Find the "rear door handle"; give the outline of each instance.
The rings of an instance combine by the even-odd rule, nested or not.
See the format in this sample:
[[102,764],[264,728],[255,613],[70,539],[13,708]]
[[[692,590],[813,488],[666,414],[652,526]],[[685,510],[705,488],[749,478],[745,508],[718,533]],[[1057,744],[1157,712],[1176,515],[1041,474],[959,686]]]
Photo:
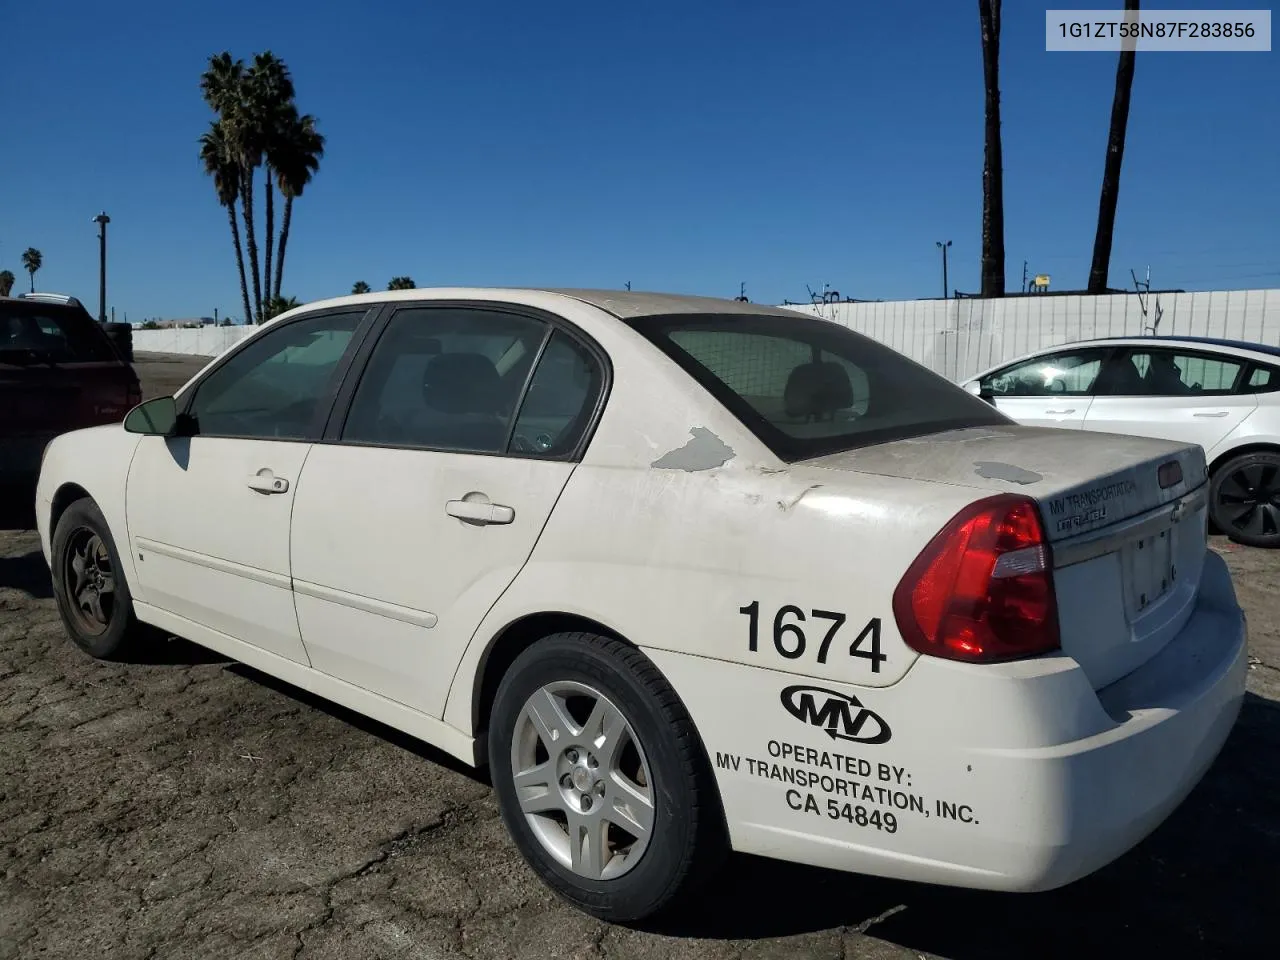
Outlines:
[[1075,412],[1075,408],[1067,408],[1069,409],[1055,410],[1047,410],[1045,411],[1047,415],[1060,415],[1071,414]]
[[446,503],[446,514],[478,525],[497,524],[510,524],[514,518],[514,510],[509,506],[482,501],[451,500]]
[[1228,415],[1229,411],[1215,411],[1211,412],[1197,412],[1193,413],[1193,417],[1204,418],[1220,418]]
[[247,480],[247,486],[251,489],[266,494],[279,494],[287,492],[289,488],[289,481],[282,477],[276,477],[269,470],[250,476]]

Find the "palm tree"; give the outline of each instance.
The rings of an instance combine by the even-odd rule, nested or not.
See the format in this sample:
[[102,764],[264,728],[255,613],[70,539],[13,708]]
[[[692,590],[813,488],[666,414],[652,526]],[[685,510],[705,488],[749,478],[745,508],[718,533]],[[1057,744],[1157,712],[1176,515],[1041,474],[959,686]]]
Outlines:
[[278,296],[274,296],[265,304],[263,320],[258,322],[264,322],[289,310],[299,306],[300,304],[296,297],[292,297],[286,298]]
[[[1107,288],[1121,170],[1136,57],[1136,51],[1131,44],[1121,50],[1117,69],[1109,133],[1099,205],[1099,213],[1087,290],[1088,294],[1104,294]],[[1125,11],[1139,11],[1139,0],[1125,0]]]
[[415,289],[416,285],[411,277],[405,276],[393,277],[388,285],[387,289],[392,290]]
[[369,284],[362,280],[354,282],[351,293],[354,294],[365,294],[371,292]]
[[999,297],[1005,294],[1005,270],[1002,145],[1001,141],[999,79],[998,73],[1001,18],[1001,0],[978,0],[985,88],[985,136],[983,181],[983,208],[981,234],[981,297]]
[[210,128],[200,139],[201,157],[205,172],[213,178],[219,202],[227,211],[235,252],[245,318],[252,316],[246,279],[245,266],[236,210],[236,203],[240,190],[240,167],[231,151],[222,120],[211,121]]
[[317,171],[324,152],[325,138],[316,128],[316,119],[310,115],[297,116],[296,109],[276,144],[272,164],[277,173],[278,185],[285,202],[274,282],[274,296],[280,296],[286,247],[290,228],[294,200],[301,195]]
[[250,95],[252,91],[246,79],[246,71],[242,60],[231,58],[229,51],[210,57],[209,65],[201,79],[201,89],[206,101],[223,123],[230,154],[235,158],[239,168],[239,190],[244,220],[245,243],[249,257],[253,292],[254,319],[261,320],[263,303],[253,207],[254,175],[263,158],[262,127]]
[[0,297],[9,297],[16,279],[15,275],[10,271],[6,269],[0,272]]
[[265,231],[266,241],[263,266],[262,284],[267,300],[279,295],[278,285],[273,295],[271,281],[274,235],[274,207],[273,172],[279,169],[280,154],[296,120],[295,89],[287,66],[269,50],[255,55],[253,64],[245,73],[245,89],[249,112],[255,123],[265,162]]
[[23,253],[21,259],[25,270],[29,273],[31,282],[31,292],[34,293],[34,276],[37,271],[41,269],[43,262],[42,254],[37,248],[29,247]]

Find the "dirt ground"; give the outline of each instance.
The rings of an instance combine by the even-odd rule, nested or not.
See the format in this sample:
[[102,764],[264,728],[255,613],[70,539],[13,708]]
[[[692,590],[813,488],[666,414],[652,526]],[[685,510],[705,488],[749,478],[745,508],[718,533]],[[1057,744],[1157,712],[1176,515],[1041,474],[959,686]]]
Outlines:
[[[848,958],[1209,957],[1275,956],[1280,875],[1280,555],[1214,542],[1227,559],[1249,616],[1254,660],[1243,714],[1220,759],[1191,797],[1153,836],[1115,864],[1063,890],[1041,895],[995,895],[876,880],[739,857],[697,906],[653,930],[598,924],[556,900],[523,864],[506,836],[487,783],[429,747],[187,643],[169,639],[144,663],[105,665],[80,654],[64,637],[25,501],[11,502],[0,524],[0,957],[229,958],[609,958],[844,960]],[[185,358],[138,358],[147,396],[170,392],[201,365]]]

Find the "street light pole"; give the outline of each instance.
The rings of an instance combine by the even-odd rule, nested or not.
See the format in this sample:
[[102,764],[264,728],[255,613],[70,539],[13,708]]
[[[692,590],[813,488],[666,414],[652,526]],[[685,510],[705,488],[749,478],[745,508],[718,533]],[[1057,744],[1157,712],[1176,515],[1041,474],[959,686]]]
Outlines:
[[936,242],[936,245],[942,252],[943,286],[943,299],[949,299],[949,293],[947,257],[947,250],[952,244],[951,239],[944,242]]
[[103,211],[91,220],[99,224],[100,260],[100,302],[99,321],[104,324],[107,322],[106,293],[106,228],[111,218]]

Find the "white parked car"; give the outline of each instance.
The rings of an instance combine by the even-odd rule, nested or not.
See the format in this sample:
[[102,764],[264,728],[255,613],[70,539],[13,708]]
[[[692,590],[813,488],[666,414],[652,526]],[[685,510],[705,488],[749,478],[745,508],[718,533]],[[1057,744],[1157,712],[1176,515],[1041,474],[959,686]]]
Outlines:
[[1280,348],[1247,342],[1180,336],[1150,336],[1081,341],[1035,352],[986,371],[966,383],[966,389],[993,402],[996,407],[1023,424],[1156,437],[1200,445],[1206,451],[1210,478],[1210,519],[1215,526],[1232,539],[1251,546],[1280,547]]
[[878,343],[820,319],[748,303],[641,293],[488,289],[417,289],[316,302],[281,315],[209,365],[175,395],[138,405],[123,423],[64,434],[47,447],[37,491],[39,531],[67,632],[90,655],[113,658],[141,639],[139,621],[179,635],[413,735],[491,773],[505,823],[526,860],[562,896],[600,918],[640,919],[687,895],[729,849],[849,871],[974,888],[1035,892],[1072,882],[1120,856],[1164,820],[1212,764],[1241,709],[1247,628],[1223,560],[1206,547],[1206,460],[1196,445],[1023,427],[962,389]]

